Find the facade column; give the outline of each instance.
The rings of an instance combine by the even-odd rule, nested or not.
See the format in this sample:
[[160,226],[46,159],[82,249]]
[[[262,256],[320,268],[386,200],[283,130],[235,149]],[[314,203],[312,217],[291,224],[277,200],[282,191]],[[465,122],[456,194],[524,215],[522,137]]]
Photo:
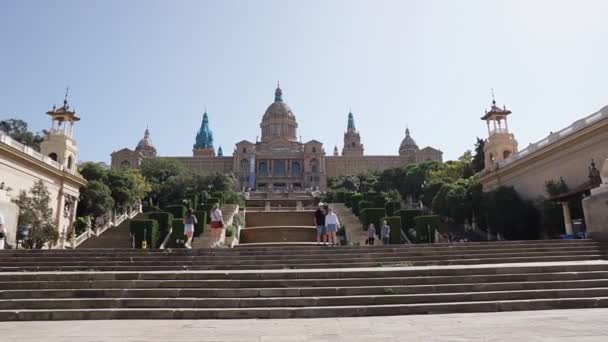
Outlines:
[[569,205],[567,201],[559,202],[562,206],[563,214],[564,218],[565,230],[567,235],[572,235],[573,233],[573,229],[570,211]]
[[489,121],[486,121],[488,132],[488,137],[490,134],[491,130],[490,129],[490,125]]
[[508,133],[508,126],[507,119],[505,116],[504,120],[505,124],[505,129]]

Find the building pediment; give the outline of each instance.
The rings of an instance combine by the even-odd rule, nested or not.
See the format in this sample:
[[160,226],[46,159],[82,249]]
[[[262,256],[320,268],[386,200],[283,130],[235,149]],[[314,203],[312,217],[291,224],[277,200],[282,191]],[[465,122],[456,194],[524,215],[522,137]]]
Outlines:
[[420,150],[418,150],[422,153],[429,153],[438,154],[442,154],[443,152],[437,149],[433,148],[429,146],[427,146]]

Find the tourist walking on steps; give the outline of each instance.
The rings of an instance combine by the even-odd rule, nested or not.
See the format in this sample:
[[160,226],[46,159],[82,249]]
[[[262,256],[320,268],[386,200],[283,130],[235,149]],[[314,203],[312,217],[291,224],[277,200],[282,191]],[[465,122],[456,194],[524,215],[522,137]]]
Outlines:
[[325,222],[326,230],[329,242],[329,244],[333,246],[338,245],[337,238],[337,231],[340,226],[339,220],[332,208],[328,207],[327,211],[327,215],[325,217]]
[[370,223],[368,227],[368,239],[366,240],[366,244],[371,246],[374,245],[376,235],[376,231],[375,227],[373,223]]
[[224,227],[224,223],[223,216],[218,204],[216,202],[213,207],[210,213],[210,218],[211,236],[213,243],[211,247],[218,247],[221,243],[220,241]]
[[324,245],[327,241],[327,238],[325,228],[325,214],[324,210],[323,203],[319,203],[318,207],[314,214],[314,224],[317,230],[317,237],[316,235],[317,244],[319,245],[323,243]]
[[0,211],[0,249],[4,249],[5,247],[6,234],[5,229],[5,222],[4,217]]
[[390,230],[391,230],[390,226],[387,225],[387,221],[385,219],[381,228],[381,237],[383,245],[389,245],[390,241]]
[[193,213],[193,209],[189,208],[186,216],[183,220],[184,228],[184,234],[186,238],[186,241],[184,245],[186,248],[191,249],[191,243],[193,238],[194,230],[195,225],[198,223],[196,216]]

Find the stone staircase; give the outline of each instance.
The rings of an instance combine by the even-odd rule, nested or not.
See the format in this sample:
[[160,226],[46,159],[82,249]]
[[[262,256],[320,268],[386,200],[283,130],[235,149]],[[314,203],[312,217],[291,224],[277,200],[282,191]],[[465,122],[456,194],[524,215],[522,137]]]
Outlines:
[[353,214],[351,210],[346,207],[344,203],[333,203],[328,205],[333,208],[341,223],[345,226],[347,243],[357,245],[364,245],[367,238],[367,232],[362,229],[362,225],[357,216]]
[[[119,248],[132,248],[132,242],[129,227],[130,223],[130,219],[129,218],[116,227],[107,230],[97,237],[94,236],[87,239],[77,247],[78,249],[101,248],[110,248],[114,249]],[[144,217],[144,214],[139,214],[133,218],[136,219],[140,219]]]
[[589,240],[560,241],[548,240],[398,246],[300,247],[296,246],[225,249],[182,249],[170,251],[124,249],[108,250],[92,249],[62,250],[0,250],[0,320],[155,319],[260,318],[294,318],[476,312],[608,307],[608,263],[599,244]]
[[[204,230],[202,235],[193,239],[192,244],[192,248],[206,248],[210,247],[213,243],[211,236],[211,229],[208,225]],[[222,212],[222,216],[224,220],[226,226],[232,225],[232,218],[237,212],[238,214],[239,206],[235,204],[224,204],[220,209]],[[225,239],[225,229],[224,229],[221,236],[220,241],[223,243]]]

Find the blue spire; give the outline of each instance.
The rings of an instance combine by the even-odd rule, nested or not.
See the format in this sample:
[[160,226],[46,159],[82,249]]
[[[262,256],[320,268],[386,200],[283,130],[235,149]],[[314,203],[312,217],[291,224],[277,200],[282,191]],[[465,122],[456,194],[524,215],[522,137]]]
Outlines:
[[282,102],[282,91],[280,87],[280,85],[277,81],[277,87],[275,91],[275,102]]
[[219,146],[218,151],[218,152],[217,156],[219,157],[223,157],[223,151],[221,146]]
[[213,133],[209,126],[209,121],[207,112],[205,111],[200,129],[196,136],[196,140],[194,148],[197,149],[213,148]]
[[354,122],[354,118],[352,112],[353,111],[349,111],[348,119],[348,123],[347,128],[349,130],[356,130],[355,124]]

